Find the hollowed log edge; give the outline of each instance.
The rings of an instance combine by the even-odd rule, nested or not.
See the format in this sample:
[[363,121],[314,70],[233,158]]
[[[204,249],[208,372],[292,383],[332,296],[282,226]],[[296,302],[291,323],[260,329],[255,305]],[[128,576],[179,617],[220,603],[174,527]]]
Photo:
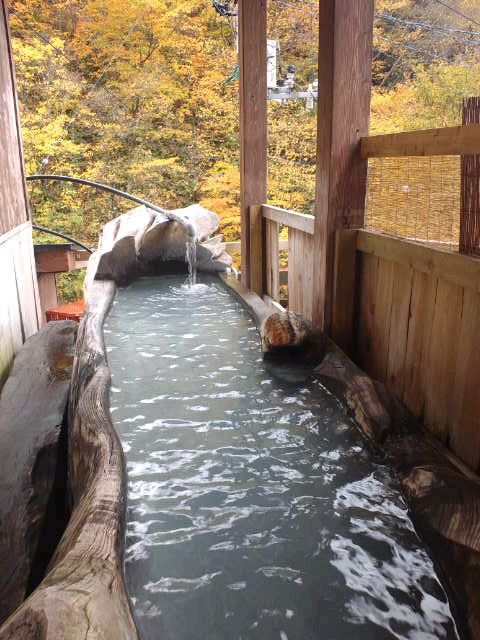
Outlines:
[[123,563],[125,541],[126,481],[125,461],[120,441],[111,420],[109,395],[111,375],[107,362],[103,333],[103,324],[115,295],[116,286],[113,281],[90,280],[85,314],[79,328],[73,370],[69,411],[69,440],[68,444],[69,492],[71,499],[71,517],[41,584],[5,622],[0,630],[0,640],[81,640],[129,640],[139,638],[125,585]]
[[[221,276],[224,282],[237,296],[250,312],[259,327],[264,357],[274,365],[274,372],[278,374],[284,355],[286,364],[293,356],[293,361],[310,367],[310,372],[343,406],[351,416],[375,458],[393,469],[418,535],[428,547],[447,594],[460,636],[472,640],[480,639],[480,477],[470,469],[422,426],[403,404],[386,389],[385,385],[373,380],[350,360],[335,343],[297,315],[273,309],[258,296],[247,289],[235,279]],[[281,346],[285,344],[290,334],[290,346]]]
[[[139,638],[124,578],[125,519],[126,513],[126,471],[123,450],[110,416],[110,377],[102,328],[116,292],[116,283],[112,280],[95,278],[101,251],[90,258],[86,288],[86,310],[79,328],[73,372],[69,414],[69,489],[71,497],[71,518],[40,585],[0,628],[0,640],[134,640]],[[428,546],[448,594],[461,637],[475,639],[480,638],[480,479],[422,427],[401,403],[389,393],[383,385],[372,380],[351,361],[329,338],[315,330],[299,316],[278,311],[231,277],[220,274],[223,284],[236,295],[257,322],[266,360],[280,366],[284,356],[299,362],[329,390],[349,412],[373,453],[394,469],[417,531]]]

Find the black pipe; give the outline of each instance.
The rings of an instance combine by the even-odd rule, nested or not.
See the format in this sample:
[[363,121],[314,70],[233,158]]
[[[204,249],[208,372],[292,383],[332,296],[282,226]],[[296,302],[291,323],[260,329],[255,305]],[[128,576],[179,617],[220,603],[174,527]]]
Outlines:
[[63,233],[49,229],[40,225],[32,224],[32,228],[38,231],[59,237],[64,239],[76,245],[85,250],[91,254],[95,251],[79,241]]
[[96,182],[84,179],[62,175],[51,175],[35,174],[37,175],[26,176],[26,181],[39,180],[53,180],[69,182],[89,186],[115,195],[129,200],[138,204],[143,205],[150,209],[162,214],[166,215],[170,212],[143,199],[109,186]]

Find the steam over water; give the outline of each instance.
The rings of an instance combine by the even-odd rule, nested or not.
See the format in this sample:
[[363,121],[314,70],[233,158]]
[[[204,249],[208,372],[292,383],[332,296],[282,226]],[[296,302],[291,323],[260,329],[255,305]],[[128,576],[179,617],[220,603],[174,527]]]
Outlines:
[[145,640],[313,640],[406,638],[420,640],[457,637],[449,607],[430,560],[413,529],[404,504],[387,469],[372,462],[358,433],[336,402],[315,382],[289,384],[273,378],[262,362],[256,327],[241,306],[214,278],[190,288],[182,286],[182,276],[142,280],[119,292],[105,330],[112,373],[112,416],[126,452],[129,480],[126,564],[127,584]]

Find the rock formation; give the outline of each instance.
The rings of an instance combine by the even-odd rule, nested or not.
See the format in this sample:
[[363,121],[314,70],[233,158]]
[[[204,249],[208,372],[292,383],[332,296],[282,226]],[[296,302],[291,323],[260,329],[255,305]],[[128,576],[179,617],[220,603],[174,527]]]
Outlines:
[[225,252],[225,244],[221,235],[213,235],[218,228],[220,222],[217,215],[196,204],[183,209],[172,210],[169,214],[173,217],[154,212],[142,206],[125,213],[106,224],[103,230],[98,251],[99,255],[96,278],[113,280],[120,285],[125,284],[142,275],[160,273],[168,262],[185,263],[186,245],[189,238],[189,226],[194,228],[196,233],[196,268],[201,271],[215,272],[228,270],[232,263],[231,257]]

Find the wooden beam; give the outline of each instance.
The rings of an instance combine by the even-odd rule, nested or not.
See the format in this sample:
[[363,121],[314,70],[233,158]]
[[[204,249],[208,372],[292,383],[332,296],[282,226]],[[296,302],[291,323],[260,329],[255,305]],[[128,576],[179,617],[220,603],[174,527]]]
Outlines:
[[363,158],[389,157],[427,156],[473,154],[480,153],[480,124],[470,124],[466,125],[433,129],[412,131],[363,137],[361,141],[361,153]]
[[316,204],[314,246],[313,323],[329,333],[331,327],[334,273],[335,230],[339,228],[354,228],[363,226],[366,187],[367,161],[360,155],[360,138],[368,134],[370,107],[372,48],[374,0],[320,0],[319,49],[318,77],[319,81]]
[[91,254],[87,251],[83,250],[74,250],[74,269],[86,268]]
[[407,266],[433,277],[445,279],[451,283],[480,293],[480,259],[431,247],[415,242],[366,231],[360,229],[357,234],[357,250],[363,253],[375,256],[384,260]]
[[246,287],[250,287],[250,207],[265,202],[267,198],[267,48],[266,44],[267,34],[267,0],[239,0],[239,52],[240,74],[240,191],[242,236],[241,234],[242,280]]
[[[225,243],[227,253],[240,252],[241,248],[241,241],[231,241]],[[279,250],[288,250],[288,239],[279,239]]]
[[34,247],[35,251],[35,260],[37,273],[53,273],[68,272],[75,268],[75,255],[69,246],[63,246],[59,245],[58,248],[50,247],[46,250],[41,245],[37,245]]
[[263,205],[262,209],[263,217],[267,219],[300,231],[313,236],[315,220],[314,216],[280,208],[268,205]]

